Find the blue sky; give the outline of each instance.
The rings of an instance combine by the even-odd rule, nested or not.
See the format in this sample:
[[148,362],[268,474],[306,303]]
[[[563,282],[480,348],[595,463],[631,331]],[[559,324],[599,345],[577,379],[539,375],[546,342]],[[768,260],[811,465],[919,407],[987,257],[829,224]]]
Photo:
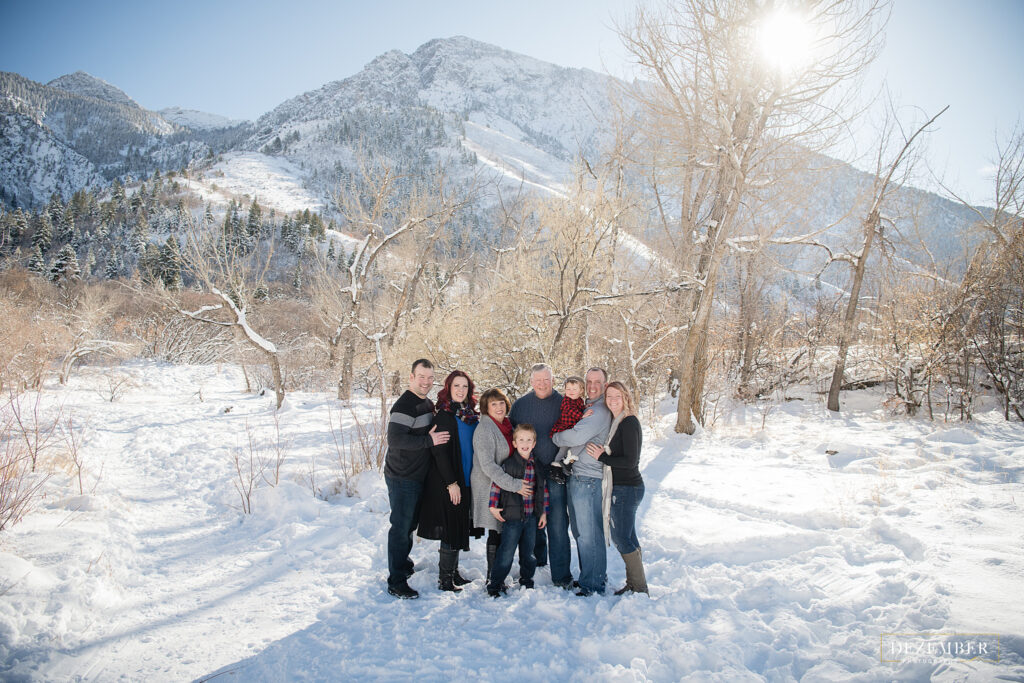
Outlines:
[[[249,0],[152,2],[58,2],[51,0],[0,0],[0,68],[43,82],[80,69],[116,85],[146,108],[157,109],[174,105],[252,120],[286,99],[355,73],[378,54],[394,48],[408,53],[432,38],[464,35],[554,63],[624,74],[623,56],[612,23],[629,15],[635,0],[519,0],[515,3],[444,1],[431,4],[411,1],[337,2]],[[929,167],[955,189],[980,202],[991,192],[983,171],[994,156],[996,129],[1007,135],[1024,110],[1024,0],[895,0],[884,51],[869,75],[867,90],[878,90],[884,80],[908,117],[915,106],[931,115],[947,104],[952,105],[926,143]],[[931,180],[920,176],[918,184],[929,185]]]

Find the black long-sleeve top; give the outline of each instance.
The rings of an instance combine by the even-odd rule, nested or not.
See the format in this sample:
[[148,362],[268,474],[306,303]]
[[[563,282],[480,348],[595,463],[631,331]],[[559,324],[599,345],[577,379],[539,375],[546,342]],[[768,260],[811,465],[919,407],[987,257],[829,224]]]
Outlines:
[[602,463],[611,467],[613,486],[638,486],[644,483],[639,468],[639,458],[642,447],[643,434],[641,426],[636,416],[631,415],[623,418],[615,432],[605,452],[597,459]]

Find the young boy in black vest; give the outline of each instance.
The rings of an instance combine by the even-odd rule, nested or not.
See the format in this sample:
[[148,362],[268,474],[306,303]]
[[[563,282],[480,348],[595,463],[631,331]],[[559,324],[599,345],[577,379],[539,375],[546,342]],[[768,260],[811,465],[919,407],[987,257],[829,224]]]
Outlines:
[[534,588],[533,578],[536,568],[535,548],[537,530],[546,527],[549,498],[546,484],[537,481],[537,468],[532,454],[537,440],[535,428],[528,424],[520,424],[515,429],[513,435],[514,452],[501,463],[503,471],[528,485],[533,485],[534,494],[527,499],[515,492],[505,491],[492,482],[488,509],[496,519],[502,522],[501,539],[491,571],[490,580],[487,586],[488,596],[497,597],[508,591],[503,582],[510,572],[517,547],[519,551],[520,584],[526,588]]

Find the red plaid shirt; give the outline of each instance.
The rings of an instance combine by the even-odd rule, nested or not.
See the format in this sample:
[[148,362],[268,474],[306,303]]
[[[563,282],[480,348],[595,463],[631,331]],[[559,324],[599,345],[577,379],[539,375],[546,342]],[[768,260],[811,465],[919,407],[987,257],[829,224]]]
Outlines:
[[570,429],[581,419],[585,410],[585,402],[583,398],[572,399],[566,396],[562,400],[559,418],[551,429],[550,436],[552,436],[556,433]]
[[[528,485],[533,485],[536,479],[534,463],[534,459],[531,455],[526,461],[524,477],[523,478],[524,483]],[[492,482],[490,491],[489,502],[489,508],[497,508],[500,503],[501,488],[496,484]],[[535,505],[535,500],[537,492],[535,491],[533,496],[524,499],[523,504],[523,510],[524,518],[528,518],[533,513]],[[545,482],[543,494],[543,511],[546,515],[549,510],[549,492]],[[516,457],[515,453],[509,457]]]

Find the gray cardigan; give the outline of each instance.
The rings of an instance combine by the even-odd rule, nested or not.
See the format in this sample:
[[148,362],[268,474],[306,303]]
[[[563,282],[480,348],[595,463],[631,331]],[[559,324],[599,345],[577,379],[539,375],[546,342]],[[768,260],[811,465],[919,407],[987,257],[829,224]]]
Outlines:
[[512,477],[501,469],[500,465],[509,455],[508,443],[497,424],[489,416],[481,415],[478,426],[473,435],[473,466],[471,474],[472,508],[473,526],[501,532],[501,525],[488,510],[491,482],[495,483],[503,489],[514,492],[521,488],[523,481]]

